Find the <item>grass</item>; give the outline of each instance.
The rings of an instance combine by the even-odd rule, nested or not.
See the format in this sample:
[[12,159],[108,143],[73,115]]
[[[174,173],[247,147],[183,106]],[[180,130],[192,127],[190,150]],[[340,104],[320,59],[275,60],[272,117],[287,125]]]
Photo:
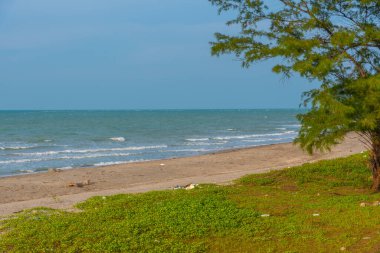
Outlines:
[[[106,197],[94,197],[77,206],[82,212],[72,213],[42,208],[28,210],[2,221],[0,225],[0,252],[339,252],[342,248],[347,252],[373,252],[380,251],[380,206],[359,207],[361,202],[372,202],[380,199],[380,194],[372,194],[369,189],[370,183],[370,174],[367,168],[365,155],[361,154],[351,157],[315,163],[264,174],[247,176],[236,181],[232,186],[203,185],[193,190],[173,190]],[[263,218],[262,214],[270,214]]]

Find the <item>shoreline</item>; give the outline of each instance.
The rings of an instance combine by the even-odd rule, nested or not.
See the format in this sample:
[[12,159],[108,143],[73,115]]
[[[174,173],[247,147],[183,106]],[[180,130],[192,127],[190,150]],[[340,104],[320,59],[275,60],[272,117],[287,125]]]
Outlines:
[[[8,215],[26,209],[41,206],[68,210],[72,210],[74,204],[85,200],[93,196],[104,195],[111,195],[123,193],[135,193],[156,190],[171,189],[177,185],[185,185],[191,183],[215,183],[220,184],[227,183],[248,174],[262,173],[321,160],[347,156],[365,150],[355,134],[349,134],[344,142],[333,148],[330,153],[318,153],[310,156],[291,143],[283,143],[244,148],[230,149],[193,156],[127,163],[115,165],[85,168],[76,168],[64,170],[57,172],[46,172],[0,177],[0,191],[2,192],[0,200],[0,216]],[[69,185],[82,184],[82,182],[90,182],[79,187]]]
[[[211,151],[207,151],[203,153],[192,155],[187,155],[174,157],[170,157],[161,159],[143,160],[137,161],[128,161],[120,163],[108,165],[90,166],[75,167],[65,168],[50,168],[54,170],[65,171],[87,169],[94,169],[111,167],[116,166],[121,166],[129,164],[136,164],[150,162],[164,161],[169,160],[185,158],[190,158],[202,156],[207,155],[213,155],[227,153],[244,150],[267,146],[272,146],[282,144],[293,144],[293,142],[281,142],[277,143],[267,144],[253,146],[241,147],[224,149]],[[17,177],[27,176],[48,173],[50,173],[48,168],[48,170],[43,170],[39,171],[22,173],[6,175],[0,176],[0,180],[4,178]],[[1,199],[0,202],[1,204]]]

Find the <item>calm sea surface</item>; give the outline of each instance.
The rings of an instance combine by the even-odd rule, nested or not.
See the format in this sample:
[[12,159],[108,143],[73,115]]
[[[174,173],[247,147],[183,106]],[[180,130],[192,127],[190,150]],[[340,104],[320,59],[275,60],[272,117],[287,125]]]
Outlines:
[[301,111],[295,110],[161,110],[159,111],[0,111],[0,176],[46,171],[50,168],[66,168],[99,166],[165,158],[189,156],[215,151],[233,148],[247,147],[292,141],[296,135],[299,128],[299,123],[295,117]]

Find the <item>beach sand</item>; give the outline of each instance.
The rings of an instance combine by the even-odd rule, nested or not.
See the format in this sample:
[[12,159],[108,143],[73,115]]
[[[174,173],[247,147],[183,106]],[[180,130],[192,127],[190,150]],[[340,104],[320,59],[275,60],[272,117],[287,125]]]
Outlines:
[[[191,157],[170,159],[93,168],[70,169],[58,172],[49,172],[37,174],[22,175],[10,177],[0,178],[0,216],[8,215],[26,209],[40,206],[70,210],[74,210],[73,205],[94,196],[101,196],[125,193],[134,193],[158,190],[171,189],[177,185],[184,185],[192,183],[212,183],[223,184],[248,174],[262,173],[320,160],[346,156],[366,150],[355,135],[351,134],[347,136],[344,142],[336,147],[330,153],[318,153],[311,156],[304,152],[298,147],[290,143],[269,145],[265,146],[232,150]],[[71,185],[77,183],[85,184],[81,187]]]

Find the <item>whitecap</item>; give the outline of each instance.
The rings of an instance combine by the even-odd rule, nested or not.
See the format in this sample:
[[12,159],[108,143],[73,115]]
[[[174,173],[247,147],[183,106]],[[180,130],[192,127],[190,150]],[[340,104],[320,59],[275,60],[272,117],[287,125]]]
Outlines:
[[122,164],[129,163],[126,161],[116,161],[114,162],[104,162],[96,163],[92,166],[97,166],[95,167],[102,166],[108,166]]
[[185,143],[186,146],[207,146],[216,145],[215,143],[205,142],[191,142],[189,143]]
[[108,139],[110,139],[110,140],[118,142],[124,142],[127,140],[123,137],[112,137]]
[[11,146],[3,147],[5,146],[1,147],[0,146],[0,150],[17,150],[30,149],[36,147],[34,146]]
[[44,159],[47,160],[62,160],[79,159],[93,158],[108,157],[114,157],[127,156],[132,155],[129,153],[111,153],[107,154],[93,154],[89,155],[75,156],[62,156],[49,159]]
[[36,162],[39,162],[45,160],[43,159],[22,159],[18,160],[12,160],[0,161],[0,164],[5,164],[20,163]]
[[15,153],[16,155],[29,156],[45,156],[63,154],[69,154],[74,153],[72,154],[79,153],[77,154],[88,153],[100,153],[104,152],[121,151],[137,151],[141,150],[152,149],[167,148],[167,145],[159,145],[155,146],[135,146],[120,148],[99,149],[82,149],[84,150],[77,149],[79,150],[73,149],[57,151],[36,152],[30,153]]
[[205,152],[210,151],[212,150],[206,149],[177,149],[175,150],[167,150],[164,152]]
[[283,125],[284,127],[288,127],[297,128],[301,127],[301,124],[289,124],[287,125]]
[[91,158],[110,157],[119,157],[132,155],[129,153],[110,153],[108,154],[94,154],[90,155],[74,156],[62,156],[46,158],[34,159],[26,159],[12,160],[0,161],[0,164],[5,164],[20,163],[39,162],[57,160],[77,160]]
[[66,167],[55,168],[58,170],[66,170],[74,168],[70,166],[66,166]]
[[228,143],[228,141],[224,140],[224,141],[208,142],[190,142],[183,144],[186,146],[213,146],[222,145]]
[[102,166],[109,166],[114,165],[125,164],[137,162],[142,162],[147,161],[149,160],[140,159],[139,160],[135,160],[123,161],[105,162],[95,163],[93,166],[97,167]]
[[188,138],[190,139],[186,139],[186,141],[194,142],[203,141],[207,141],[210,139],[208,138]]
[[291,138],[270,138],[266,139],[258,139],[244,140],[241,141],[245,142],[249,142],[258,143],[262,142],[275,141],[279,141],[288,140]]
[[245,139],[259,137],[279,136],[288,135],[296,133],[295,131],[288,131],[280,133],[260,134],[242,135],[230,136],[223,136],[215,137],[212,139],[218,140],[222,140],[239,139]]

